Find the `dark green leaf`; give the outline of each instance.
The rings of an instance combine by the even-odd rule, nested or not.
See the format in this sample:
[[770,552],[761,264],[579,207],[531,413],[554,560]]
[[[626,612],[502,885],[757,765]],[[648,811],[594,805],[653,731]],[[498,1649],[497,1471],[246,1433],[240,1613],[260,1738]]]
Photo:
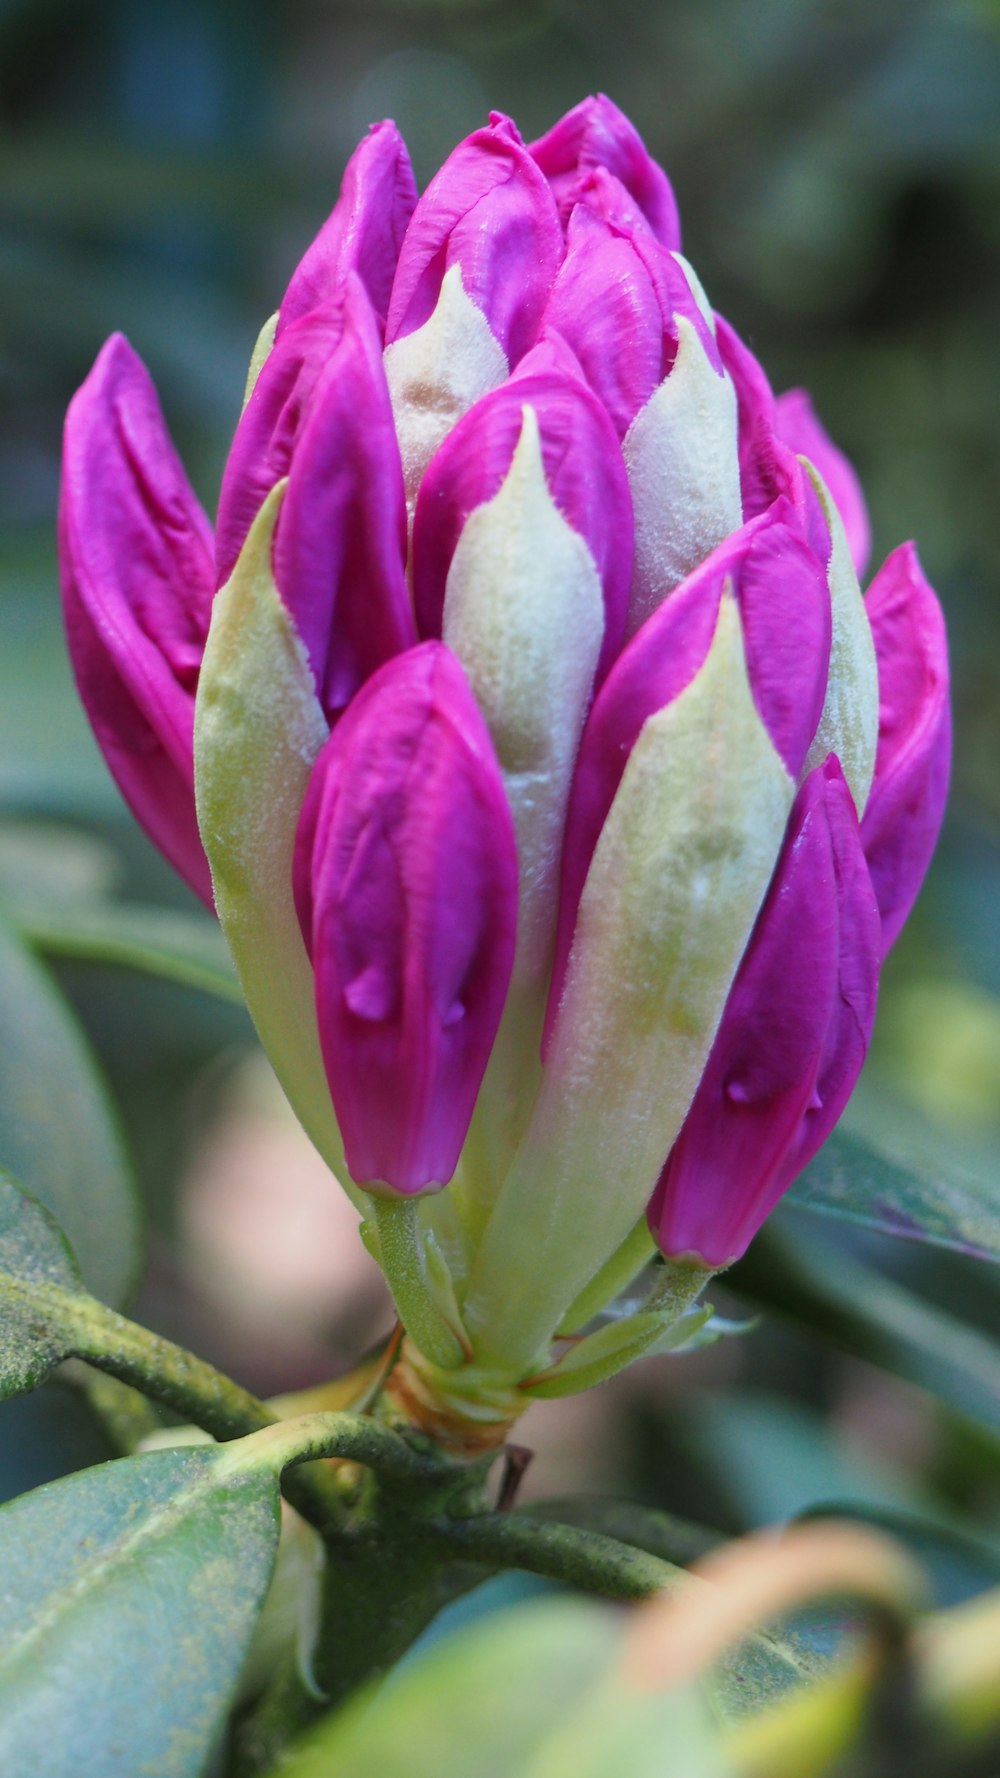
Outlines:
[[0,1513],[0,1771],[45,1774],[45,1778],[200,1778],[227,1708],[271,1574],[278,1539],[279,1497],[274,1471],[232,1447],[148,1453],[81,1472],[12,1501]]
[[833,1345],[917,1383],[990,1431],[991,1436],[1000,1436],[1000,1350],[982,1334],[926,1302],[895,1281],[879,1274],[832,1242],[819,1243],[804,1232],[804,1219],[784,1211],[771,1221],[727,1278],[733,1288],[805,1326]]
[[110,902],[99,906],[18,908],[13,911],[21,931],[34,947],[47,955],[127,967],[179,984],[193,987],[228,1001],[243,1005],[243,996],[219,928],[208,916],[169,912],[136,904]]
[[0,1399],[32,1390],[72,1348],[65,1308],[85,1294],[70,1247],[48,1212],[20,1191],[7,1176],[0,1173]]
[[856,1135],[837,1130],[802,1174],[789,1195],[788,1202],[799,1208],[835,1216],[884,1233],[952,1249],[1000,1263],[1000,1191],[967,1172],[944,1177],[938,1168],[933,1175],[882,1153]]
[[85,1283],[102,1300],[116,1304],[126,1295],[138,1271],[140,1244],[138,1209],[117,1126],[91,1052],[73,1017],[49,977],[9,928],[0,922],[0,1150],[0,1162],[53,1213],[69,1239]]

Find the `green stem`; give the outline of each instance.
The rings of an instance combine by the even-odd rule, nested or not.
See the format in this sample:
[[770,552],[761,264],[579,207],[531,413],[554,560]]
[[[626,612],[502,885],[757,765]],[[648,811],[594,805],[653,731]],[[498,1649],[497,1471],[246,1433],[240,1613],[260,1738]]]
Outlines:
[[381,1267],[388,1281],[399,1314],[410,1336],[427,1358],[445,1370],[460,1368],[466,1358],[466,1353],[456,1333],[450,1328],[430,1289],[417,1200],[374,1196],[374,1218],[378,1232]]
[[[191,1352],[149,1331],[89,1297],[81,1302],[76,1318],[73,1354],[167,1407],[223,1443],[280,1424],[272,1411],[260,1400]],[[317,1470],[290,1479],[285,1490],[291,1503],[320,1531],[329,1525],[339,1509],[340,1498],[331,1472]]]
[[672,1564],[600,1533],[563,1524],[535,1520],[525,1516],[490,1513],[462,1520],[451,1519],[437,1527],[442,1552],[496,1571],[515,1568],[614,1599],[638,1599],[677,1584],[685,1578]]
[[559,1329],[560,1334],[573,1334],[583,1327],[630,1284],[653,1256],[655,1247],[645,1215],[635,1225],[626,1239],[570,1306]]

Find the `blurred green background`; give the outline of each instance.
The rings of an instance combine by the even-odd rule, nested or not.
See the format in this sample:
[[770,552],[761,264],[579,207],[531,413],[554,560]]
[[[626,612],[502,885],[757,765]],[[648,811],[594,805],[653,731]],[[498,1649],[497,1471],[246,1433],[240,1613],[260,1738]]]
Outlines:
[[[808,383],[830,430],[858,464],[871,502],[877,563],[898,540],[914,535],[950,619],[957,725],[955,787],[948,827],[919,910],[888,966],[876,1045],[852,1118],[906,1152],[996,1180],[1000,1137],[1000,593],[1000,7],[992,0],[754,0],[364,0],[0,0],[0,796],[7,821],[64,821],[112,840],[130,890],[181,907],[186,896],[132,826],[100,761],[73,693],[59,628],[54,531],[62,412],[108,332],[122,327],[150,366],[192,478],[210,512],[258,325],[275,307],[297,257],[333,203],[346,157],[370,120],[392,114],[406,134],[421,182],[492,106],[511,112],[530,138],[590,90],[604,89],[630,114],[674,179],[685,224],[685,246],[715,302],[752,344],[778,388]],[[591,1464],[596,1434],[567,1407],[550,1409],[572,1478],[612,1484],[734,1528],[828,1497],[900,1500],[912,1483],[995,1532],[1000,1520],[997,1451],[908,1388],[768,1325],[736,1351],[623,1387],[615,1401],[620,1436]],[[143,1312],[218,1357],[232,1359],[209,1286],[179,1283],[172,1184],[213,1117],[226,1056],[248,1046],[243,1017],[189,994],[75,966],[60,972],[122,1100],[127,1131],[160,1236]],[[985,1270],[878,1248],[875,1261],[985,1329],[1000,1317],[1000,1293]],[[259,1386],[309,1381],[313,1351],[265,1360],[249,1340],[241,1368]],[[37,1478],[26,1432],[5,1445],[22,1451],[19,1486]]]

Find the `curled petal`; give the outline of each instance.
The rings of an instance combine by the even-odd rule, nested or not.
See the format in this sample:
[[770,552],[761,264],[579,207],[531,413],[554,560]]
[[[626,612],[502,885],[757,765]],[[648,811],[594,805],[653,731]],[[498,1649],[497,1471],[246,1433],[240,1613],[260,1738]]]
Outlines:
[[621,647],[631,567],[632,515],[627,479],[619,445],[602,405],[582,381],[574,356],[557,340],[546,340],[525,358],[514,377],[479,401],[447,438],[430,465],[423,484],[414,525],[414,595],[420,633],[432,636],[441,634],[447,578],[458,543],[473,511],[495,497],[507,476],[522,432],[525,408],[531,407],[536,417],[547,486],[556,507],[587,545],[603,587],[605,612],[599,675],[603,675]]
[[483,313],[509,364],[514,365],[534,340],[542,309],[562,254],[562,232],[551,192],[510,120],[493,113],[489,127],[478,130],[457,147],[423,193],[406,232],[391,293],[386,332],[387,343],[396,342],[428,323],[437,305],[446,273],[457,264],[466,296]]
[[668,249],[680,248],[680,223],[675,197],[667,176],[649,153],[633,125],[610,99],[601,94],[586,99],[563,116],[545,135],[530,145],[530,152],[550,182],[564,220],[569,215],[587,175],[595,169],[607,169],[634,198],[655,235]]
[[850,547],[851,557],[857,576],[863,576],[870,556],[871,534],[866,502],[857,474],[846,455],[832,441],[816,415],[808,392],[800,388],[787,391],[774,402],[774,429],[780,439],[798,455],[807,457],[821,474],[841,515]]
[[664,1254],[696,1256],[714,1270],[738,1258],[781,1196],[831,1131],[861,1070],[874,1017],[881,952],[879,913],[862,851],[853,799],[833,754],[804,783],[795,802],[775,874],[731,990],[706,1069],[650,1205],[649,1224]]
[[272,488],[288,474],[298,436],[318,382],[341,337],[344,323],[344,288],[331,303],[289,324],[264,362],[240,418],[223,475],[216,526],[217,579],[220,587],[229,579],[254,519]]
[[376,314],[384,322],[401,243],[417,200],[416,185],[403,138],[391,120],[374,125],[348,161],[337,204],[295,270],[279,310],[278,335],[292,322],[332,300],[346,275],[352,271],[360,277]]
[[569,220],[566,255],[546,307],[543,326],[560,334],[572,348],[590,384],[606,406],[620,438],[673,367],[678,348],[677,316],[684,316],[693,326],[717,373],[722,369],[714,339],[678,261],[645,231],[627,229],[605,219],[589,202],[578,203]]
[[351,274],[344,287],[342,334],[319,380],[298,437],[274,543],[274,571],[278,588],[308,653],[324,712],[332,724],[361,684],[380,664],[417,641],[405,576],[406,518],[402,471],[383,365],[379,330],[361,283]]
[[721,546],[655,612],[620,655],[596,699],[584,732],[567,818],[555,959],[546,1028],[547,1042],[558,1005],[580,900],[591,859],[629,758],[647,720],[672,703],[691,682],[707,656],[724,591],[734,591],[740,615],[747,671],[754,702],[772,743],[792,779],[798,775],[821,712],[829,660],[831,628],[829,597],[820,565],[802,538],[790,505],[781,500]]
[[879,729],[874,779],[861,829],[863,842],[882,917],[884,950],[891,948],[910,911],[930,861],[942,821],[950,773],[951,729],[947,643],[943,616],[936,595],[923,574],[913,543],[898,546],[875,576],[865,600],[875,642],[879,687]]
[[211,528],[189,485],[166,429],[152,382],[140,359],[120,334],[110,338],[69,408],[65,431],[59,529],[61,583],[69,650],[81,698],[112,773],[136,818],[196,893],[211,906],[211,882],[195,819],[192,749],[194,698],[208,626],[214,582]]
[[429,642],[387,663],[357,695],[316,762],[299,825],[295,859],[295,901],[315,972],[317,1013],[324,1059],[350,1171],[359,1183],[407,1194],[445,1183],[454,1171],[501,1015],[512,965],[516,929],[517,867],[512,824],[492,745],[458,663],[442,644]]

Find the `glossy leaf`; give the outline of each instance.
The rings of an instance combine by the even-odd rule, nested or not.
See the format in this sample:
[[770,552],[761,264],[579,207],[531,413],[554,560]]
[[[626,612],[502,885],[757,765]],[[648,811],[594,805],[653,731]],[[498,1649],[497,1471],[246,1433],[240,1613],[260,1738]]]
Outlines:
[[0,1161],[51,1211],[67,1234],[85,1283],[100,1299],[117,1305],[127,1295],[138,1269],[140,1254],[139,1217],[125,1155],[104,1085],[84,1037],[48,975],[8,926],[0,924]]
[[1000,1264],[1000,1192],[972,1176],[936,1177],[886,1155],[857,1136],[838,1130],[800,1176],[787,1200],[798,1208],[833,1216],[900,1238],[952,1249]]
[[244,1446],[148,1453],[81,1472],[12,1501],[0,1513],[0,1768],[9,1772],[44,1772],[47,1778],[134,1778],[139,1771],[165,1778],[200,1778],[230,1700],[271,1573],[278,1541],[279,1499],[276,1475]]

